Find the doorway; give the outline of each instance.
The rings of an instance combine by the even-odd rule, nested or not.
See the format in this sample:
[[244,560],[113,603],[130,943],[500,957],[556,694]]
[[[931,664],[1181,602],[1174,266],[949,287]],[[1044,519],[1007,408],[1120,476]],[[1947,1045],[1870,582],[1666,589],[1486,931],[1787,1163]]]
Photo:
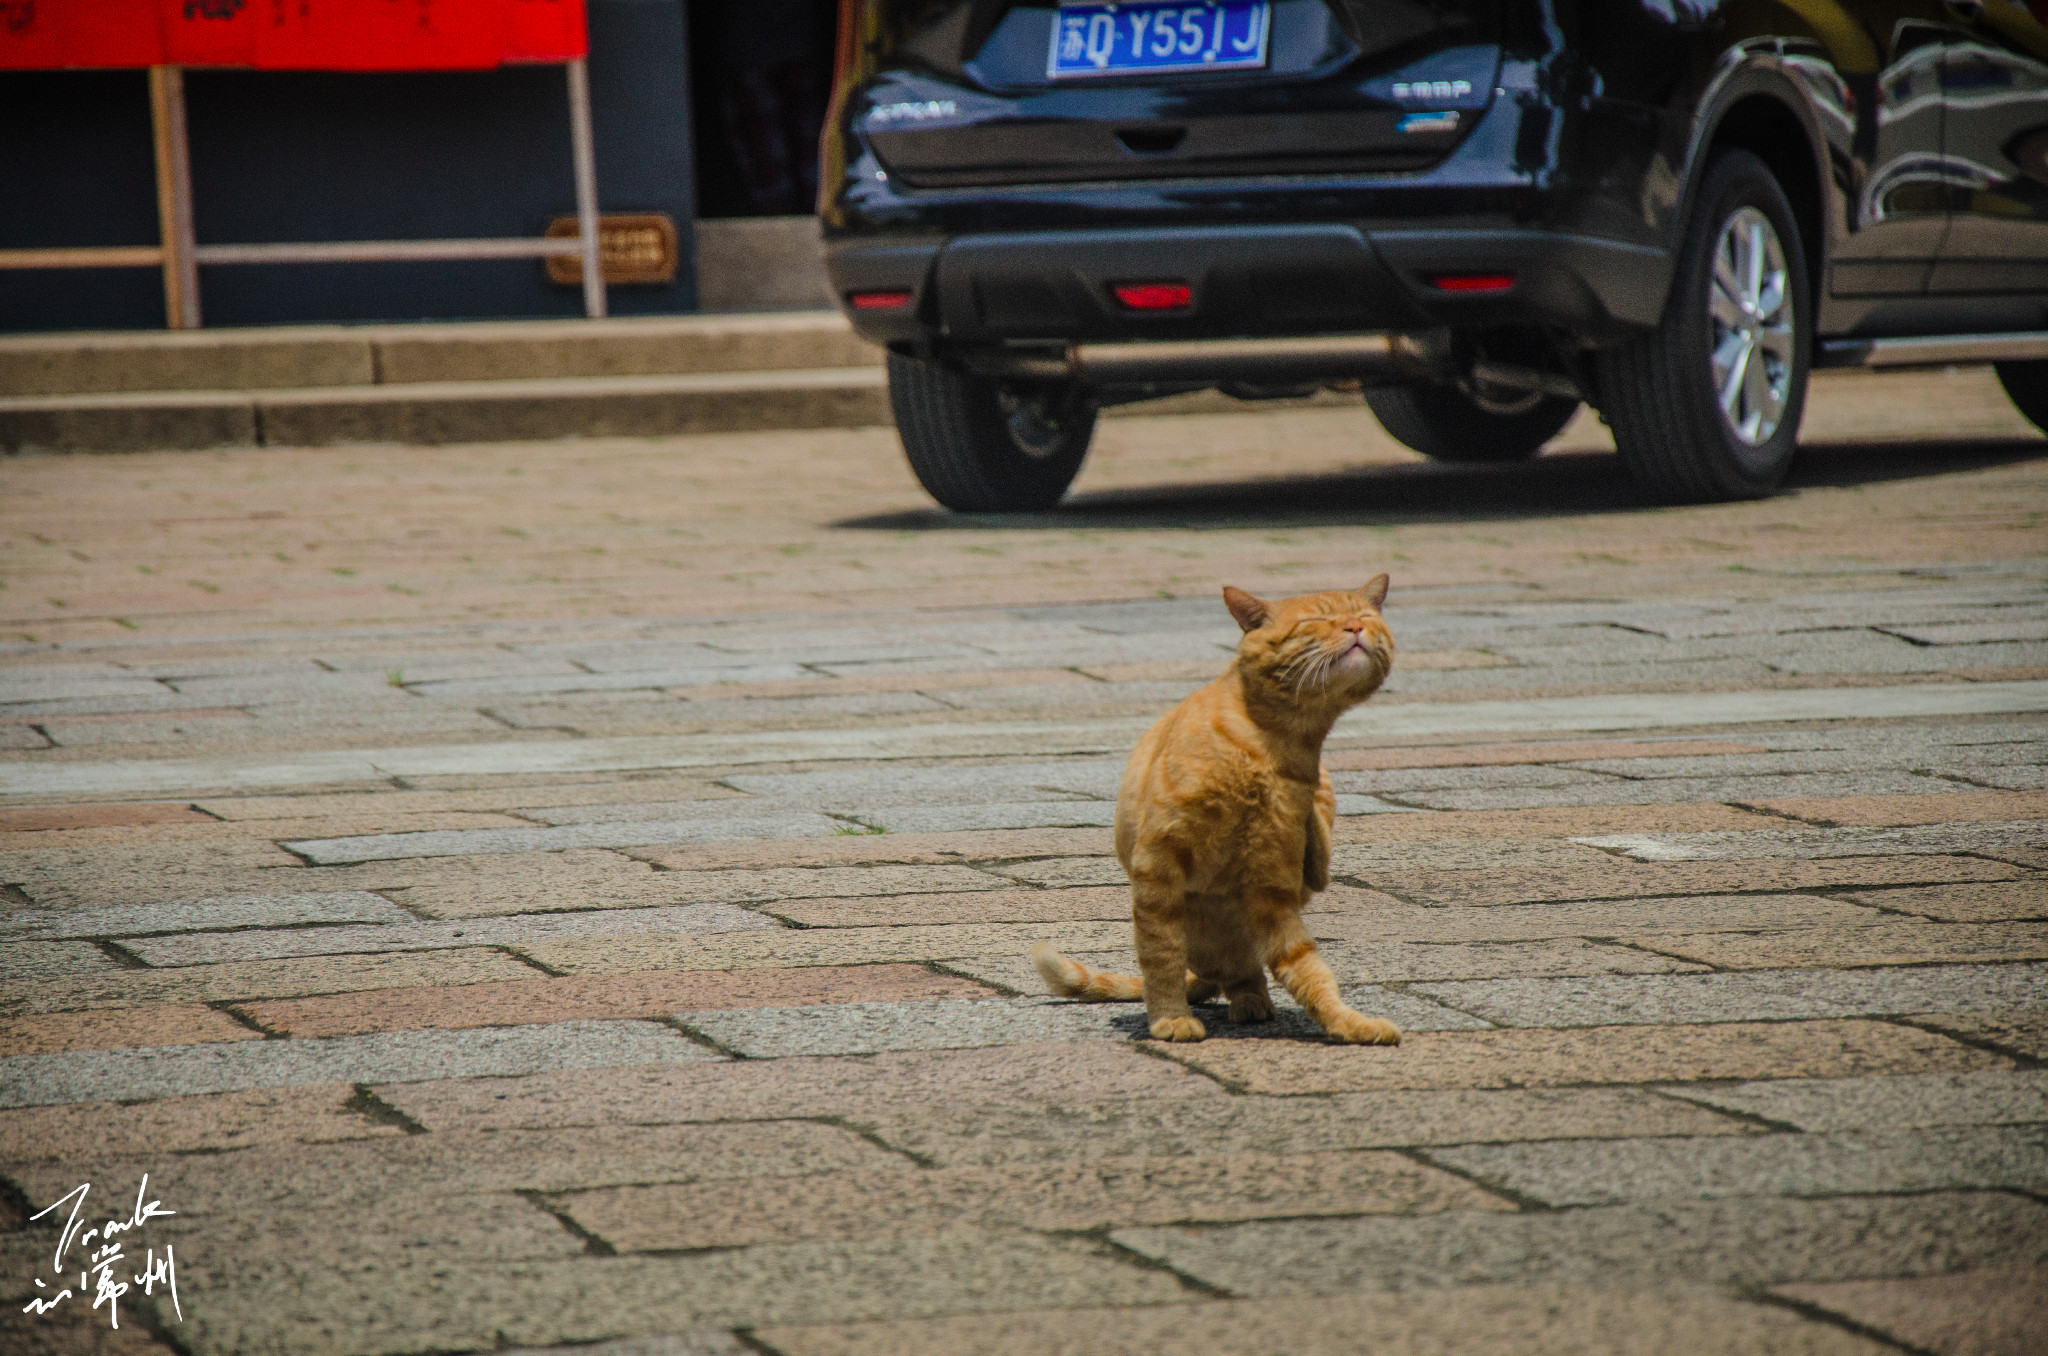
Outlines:
[[836,23],[836,0],[723,0],[689,5],[694,122],[697,128],[697,199],[700,218],[807,216],[814,211],[817,191],[817,148],[830,90]]

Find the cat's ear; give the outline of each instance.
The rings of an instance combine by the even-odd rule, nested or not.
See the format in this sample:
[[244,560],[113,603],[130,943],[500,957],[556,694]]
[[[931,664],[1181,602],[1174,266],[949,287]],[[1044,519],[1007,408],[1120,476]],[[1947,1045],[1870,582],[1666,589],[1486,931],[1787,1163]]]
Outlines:
[[1249,632],[1264,624],[1270,613],[1269,605],[1264,601],[1245,591],[1232,586],[1224,586],[1223,597],[1227,607],[1243,631]]
[[1390,581],[1388,574],[1383,572],[1375,576],[1358,591],[1375,610],[1382,606],[1387,595]]

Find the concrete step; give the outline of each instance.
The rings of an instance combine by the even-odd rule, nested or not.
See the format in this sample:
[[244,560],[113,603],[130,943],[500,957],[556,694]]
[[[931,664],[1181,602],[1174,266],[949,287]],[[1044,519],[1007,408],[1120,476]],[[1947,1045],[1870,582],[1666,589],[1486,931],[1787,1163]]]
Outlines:
[[[836,311],[800,311],[677,317],[200,331],[0,336],[0,452],[106,452],[396,442],[433,444],[887,425],[891,422],[881,351],[859,340]],[[1222,412],[1252,408],[1213,391],[1107,410],[1112,415]],[[1305,403],[1358,402],[1325,394]]]
[[284,327],[267,329],[0,335],[0,398],[151,392],[295,392],[313,388],[620,377],[865,367],[879,362],[879,351],[857,339],[843,317],[831,310],[774,313],[409,325]]
[[0,397],[0,448],[12,452],[116,452],[237,446],[304,446],[398,442],[426,444],[511,441],[576,436],[660,436],[693,433],[886,425],[891,421],[883,369],[876,366],[837,366],[811,369],[335,385],[259,390],[152,391]]

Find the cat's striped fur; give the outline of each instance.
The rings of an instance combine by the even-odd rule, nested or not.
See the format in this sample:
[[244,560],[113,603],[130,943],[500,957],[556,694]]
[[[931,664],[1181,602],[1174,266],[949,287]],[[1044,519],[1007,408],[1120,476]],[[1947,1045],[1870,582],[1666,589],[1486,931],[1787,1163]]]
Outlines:
[[1232,668],[1176,706],[1139,741],[1124,770],[1115,819],[1116,851],[1132,883],[1136,948],[1142,976],[1112,975],[1063,956],[1045,941],[1031,949],[1033,963],[1053,994],[1090,1001],[1144,1000],[1153,1037],[1200,1041],[1207,1031],[1189,1005],[1224,997],[1232,1022],[1260,1021],[1273,1015],[1265,975],[1269,971],[1330,1035],[1343,1042],[1398,1044],[1399,1028],[1348,1008],[1300,918],[1310,895],[1328,885],[1335,796],[1320,762],[1321,745],[1340,714],[1371,696],[1391,668],[1394,642],[1380,614],[1389,581],[1383,573],[1357,591],[1318,593],[1269,602],[1226,587],[1225,602],[1244,632]]

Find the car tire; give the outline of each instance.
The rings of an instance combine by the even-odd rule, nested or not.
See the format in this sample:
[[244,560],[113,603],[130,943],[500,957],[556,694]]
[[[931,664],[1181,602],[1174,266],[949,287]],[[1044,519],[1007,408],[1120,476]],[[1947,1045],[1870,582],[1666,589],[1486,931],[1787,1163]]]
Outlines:
[[1715,154],[1695,194],[1660,328],[1622,347],[1594,355],[1601,410],[1631,477],[1651,496],[1671,503],[1767,497],[1782,482],[1795,452],[1812,353],[1811,293],[1798,225],[1782,189],[1762,160],[1743,150]]
[[2001,384],[2015,407],[2039,429],[2048,433],[2048,360],[1995,362],[1994,367]]
[[1096,412],[1078,386],[1011,387],[993,378],[959,371],[936,362],[891,352],[887,360],[890,400],[903,446],[917,479],[938,502],[957,513],[1046,510],[1057,504],[1076,475],[1092,438]]
[[1533,456],[1570,421],[1580,406],[1578,400],[1536,393],[1502,392],[1499,399],[1476,399],[1461,389],[1436,384],[1367,389],[1364,399],[1387,432],[1398,441],[1433,460],[1454,463],[1493,463],[1525,460]]

